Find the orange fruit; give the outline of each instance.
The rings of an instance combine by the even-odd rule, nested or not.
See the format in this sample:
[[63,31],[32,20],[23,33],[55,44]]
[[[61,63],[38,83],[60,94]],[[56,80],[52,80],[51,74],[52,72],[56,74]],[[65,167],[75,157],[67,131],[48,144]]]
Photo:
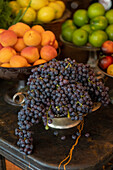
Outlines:
[[25,57],[28,62],[28,63],[32,63],[39,59],[39,52],[37,47],[28,47],[24,48],[21,52],[21,56]]
[[30,26],[27,25],[27,24],[20,22],[16,23],[16,24],[9,27],[9,30],[11,30],[15,32],[18,38],[19,37],[23,37],[26,31],[30,30]]
[[109,75],[113,76],[113,65],[112,63],[109,67],[108,65],[107,72]]
[[16,51],[18,52],[22,51],[22,48],[23,50],[26,46],[23,40],[23,38],[18,38],[17,41],[17,43],[13,46]]
[[23,37],[24,43],[28,46],[38,46],[41,42],[41,35],[36,31],[32,29],[31,29],[27,31],[26,31]]
[[0,68],[1,67],[11,67],[9,63],[5,63],[1,64]]
[[4,63],[9,62],[11,57],[17,54],[16,53],[16,52],[13,48],[9,47],[5,47],[1,49],[0,52],[0,63]]
[[27,60],[23,57],[19,55],[15,55],[10,58],[10,63],[11,67],[26,67],[28,64]]
[[32,29],[37,31],[41,34],[45,31],[43,27],[40,25],[36,25],[32,26]]
[[41,58],[45,60],[49,61],[56,57],[57,56],[57,52],[55,48],[49,45],[46,45],[42,47],[40,51]]
[[10,46],[12,46],[16,44],[17,40],[17,36],[14,31],[10,30],[7,30],[3,31],[0,35],[0,41],[1,45],[5,47]]
[[39,59],[35,61],[33,65],[39,65],[47,62],[47,61],[43,59]]

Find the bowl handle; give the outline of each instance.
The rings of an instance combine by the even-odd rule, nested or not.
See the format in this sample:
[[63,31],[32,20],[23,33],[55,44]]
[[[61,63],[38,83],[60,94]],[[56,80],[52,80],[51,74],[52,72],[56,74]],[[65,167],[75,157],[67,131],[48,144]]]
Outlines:
[[25,100],[26,94],[28,93],[24,92],[16,92],[18,93],[14,94],[13,98],[13,102],[15,102],[17,104],[23,104]]

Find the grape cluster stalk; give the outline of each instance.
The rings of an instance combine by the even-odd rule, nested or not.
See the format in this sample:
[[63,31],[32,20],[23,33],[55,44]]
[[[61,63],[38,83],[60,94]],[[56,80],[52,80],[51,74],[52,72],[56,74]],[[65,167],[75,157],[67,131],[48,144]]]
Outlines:
[[[52,123],[52,119],[56,117],[67,117],[73,120],[83,120],[85,113],[92,113],[93,103],[96,102],[100,102],[104,105],[108,105],[110,101],[108,93],[109,88],[104,86],[101,80],[96,79],[94,72],[87,63],[86,65],[81,63],[77,64],[75,60],[71,60],[70,58],[67,58],[62,61],[58,61],[54,59],[50,61],[32,69],[32,74],[29,76],[27,84],[28,88],[27,95],[25,99],[25,102],[21,109],[18,113],[18,127],[15,131],[15,135],[19,136],[17,144],[22,152],[26,154],[31,154],[33,150],[33,141],[31,128],[33,124],[37,124],[42,120],[46,130],[49,128],[48,124]],[[72,135],[72,139],[76,139],[76,135]]]

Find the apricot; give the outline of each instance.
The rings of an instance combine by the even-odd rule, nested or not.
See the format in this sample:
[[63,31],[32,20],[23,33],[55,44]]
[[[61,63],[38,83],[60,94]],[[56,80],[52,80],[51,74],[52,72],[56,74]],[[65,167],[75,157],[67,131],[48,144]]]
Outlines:
[[58,48],[58,41],[56,39],[54,43],[52,46],[56,49]]
[[20,22],[19,22],[14,25],[10,26],[8,30],[11,30],[15,32],[18,38],[19,37],[23,37],[26,31],[30,30],[30,26],[27,25],[27,24]]
[[40,54],[41,58],[47,61],[49,61],[56,57],[57,56],[57,52],[55,48],[49,45],[45,45],[47,46],[43,46],[41,49]]
[[0,33],[4,32],[6,30],[4,29],[0,29]]
[[41,35],[35,30],[31,29],[29,30],[25,33],[23,37],[24,43],[28,46],[36,46],[40,45],[41,41]]
[[1,67],[11,67],[9,63],[3,63],[2,65],[1,63]]
[[40,25],[36,25],[32,26],[32,29],[37,31],[41,34],[45,31],[43,27]]
[[11,57],[15,55],[16,55],[16,51],[11,47],[5,47],[1,49],[0,52],[0,63],[5,63],[9,62]]
[[3,47],[6,47],[15,45],[17,41],[17,36],[14,31],[10,30],[7,30],[3,31],[0,35],[0,42]]
[[0,42],[0,51],[3,47]]
[[23,40],[23,38],[19,38],[18,37],[17,42],[14,46],[14,49],[18,52],[22,51],[26,46]]
[[24,48],[21,52],[21,56],[25,57],[28,62],[28,63],[32,63],[39,59],[39,52],[37,48],[35,47],[28,47]]
[[27,67],[31,67],[31,63],[30,65],[28,62]]
[[28,64],[27,60],[23,57],[20,55],[15,55],[10,58],[10,63],[11,67],[26,67]]
[[53,45],[55,41],[56,37],[55,39],[55,34],[51,31],[44,31],[42,34],[42,39],[41,44],[42,46],[49,45]]
[[35,61],[33,65],[39,65],[47,62],[47,61],[43,59],[39,59]]

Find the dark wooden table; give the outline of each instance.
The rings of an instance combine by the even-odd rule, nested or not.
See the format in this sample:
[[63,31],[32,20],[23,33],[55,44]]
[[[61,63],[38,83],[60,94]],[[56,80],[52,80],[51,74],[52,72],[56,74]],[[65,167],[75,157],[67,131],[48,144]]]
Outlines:
[[[17,114],[20,107],[11,106],[6,103],[3,98],[3,94],[10,85],[10,83],[2,80],[0,82],[0,155],[1,155],[24,170],[53,170],[58,168],[59,163],[67,156],[72,146],[75,142],[71,137],[71,135],[76,129],[76,127],[66,130],[59,130],[59,134],[57,137],[53,135],[54,129],[50,129],[46,131],[41,123],[38,125],[33,127],[34,129],[34,151],[32,155],[26,156],[19,152],[19,149],[16,144],[17,138],[14,134],[14,131],[17,126]],[[102,107],[98,110],[88,115],[85,119],[84,128],[82,132],[82,135],[80,139],[78,144],[73,151],[72,159],[70,163],[66,167],[66,169],[71,170],[92,170],[101,169],[103,165],[105,165],[113,156],[113,105],[110,105],[106,107]],[[61,141],[60,136],[64,134],[66,135],[66,141]],[[87,137],[84,135],[88,132],[91,136]]]

